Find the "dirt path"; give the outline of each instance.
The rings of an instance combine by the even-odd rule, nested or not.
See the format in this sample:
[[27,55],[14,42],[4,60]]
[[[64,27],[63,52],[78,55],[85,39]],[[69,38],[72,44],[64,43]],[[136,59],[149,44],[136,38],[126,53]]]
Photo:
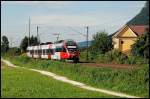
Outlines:
[[53,78],[54,79],[68,83],[78,87],[81,88],[93,91],[97,91],[98,92],[107,94],[121,97],[132,98],[141,98],[139,97],[133,96],[117,92],[107,90],[103,89],[96,88],[89,86],[86,85],[86,84],[79,82],[71,80],[66,77],[62,76],[60,76],[51,72],[41,70],[33,69],[22,67],[16,66],[14,65],[10,62],[6,60],[2,59],[0,60],[2,61],[8,65],[9,66],[13,67],[17,68],[15,67],[19,68],[23,68],[34,71],[38,72],[42,74]]

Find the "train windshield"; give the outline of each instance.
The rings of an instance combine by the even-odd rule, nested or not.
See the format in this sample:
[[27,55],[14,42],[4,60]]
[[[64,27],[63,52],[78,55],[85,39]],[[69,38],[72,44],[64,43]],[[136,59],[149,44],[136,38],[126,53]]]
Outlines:
[[75,42],[73,41],[67,41],[66,44],[68,51],[71,52],[77,51],[77,46]]
[[68,48],[68,51],[71,52],[77,51],[77,48]]

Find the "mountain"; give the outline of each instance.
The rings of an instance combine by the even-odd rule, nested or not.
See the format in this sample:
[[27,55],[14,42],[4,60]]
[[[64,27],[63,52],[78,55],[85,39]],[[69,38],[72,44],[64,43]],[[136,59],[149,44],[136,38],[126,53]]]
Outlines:
[[149,2],[148,0],[145,4],[145,5],[142,9],[139,14],[138,14],[132,19],[128,22],[127,21],[127,25],[149,25]]
[[[78,42],[77,44],[79,48],[83,48],[87,46],[87,41],[81,41],[83,42]],[[92,41],[88,41],[88,46],[90,46]]]

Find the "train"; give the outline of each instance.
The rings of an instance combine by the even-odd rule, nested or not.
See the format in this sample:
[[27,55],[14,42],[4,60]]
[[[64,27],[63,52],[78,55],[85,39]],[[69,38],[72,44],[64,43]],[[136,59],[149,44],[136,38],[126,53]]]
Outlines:
[[50,42],[42,43],[38,45],[32,46],[28,46],[27,49],[27,56],[33,58],[49,59],[54,60],[71,60],[75,63],[78,63],[79,61],[79,57],[80,53],[78,49],[77,43],[73,40],[69,40],[71,39],[67,40],[60,40],[54,43]]

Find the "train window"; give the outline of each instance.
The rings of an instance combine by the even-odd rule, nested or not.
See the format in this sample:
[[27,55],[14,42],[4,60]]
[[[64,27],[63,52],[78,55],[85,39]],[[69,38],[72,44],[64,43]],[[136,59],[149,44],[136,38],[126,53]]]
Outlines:
[[57,52],[61,52],[62,50],[62,48],[58,47],[56,47],[55,51]]
[[48,48],[47,50],[46,48],[46,54],[49,54],[50,53]]
[[66,50],[63,46],[63,52],[66,52]]
[[52,49],[47,49],[47,53],[50,54],[54,54],[54,50]]
[[37,54],[37,50],[35,50],[35,54]]
[[45,55],[45,50],[43,48],[43,55]]
[[50,49],[47,49],[47,54],[50,54]]
[[68,51],[71,52],[77,51],[77,49],[75,48],[68,48]]
[[75,45],[77,44],[73,41],[67,41],[66,44],[68,46]]
[[33,55],[34,51],[34,50],[31,51]]
[[45,50],[45,56],[47,53],[45,48]]
[[38,54],[41,54],[42,52],[42,50],[38,50]]
[[30,55],[31,54],[31,50],[29,50]]
[[34,53],[33,52],[33,50],[30,50],[30,54]]

